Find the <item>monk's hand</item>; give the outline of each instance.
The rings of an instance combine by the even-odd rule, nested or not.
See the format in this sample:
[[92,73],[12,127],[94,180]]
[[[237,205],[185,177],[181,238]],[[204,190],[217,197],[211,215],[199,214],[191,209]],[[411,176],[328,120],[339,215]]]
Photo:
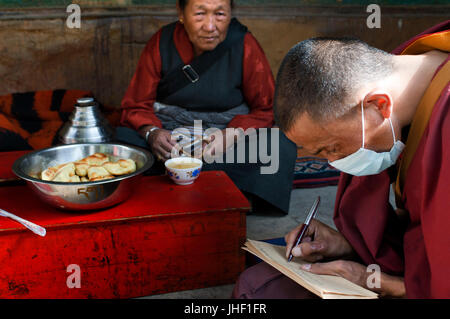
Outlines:
[[372,269],[353,261],[345,260],[330,261],[332,262],[305,264],[301,265],[301,269],[315,274],[339,276],[344,278],[360,286],[378,293],[383,297],[388,297],[401,298],[405,297],[405,287],[403,278],[401,277],[392,276],[382,272],[375,274]]
[[344,278],[362,287],[367,288],[367,279],[371,272],[367,272],[367,267],[363,265],[356,262],[345,260],[338,260],[334,261],[322,263],[303,264],[300,269],[313,273],[323,275],[328,275],[339,276]]
[[317,220],[313,219],[310,224],[301,243],[298,246],[294,247],[297,236],[300,231],[302,225],[300,225],[294,229],[285,236],[286,246],[286,258],[288,258],[292,248],[292,253],[294,257],[299,257],[304,260],[312,262],[318,261],[327,258],[331,258],[335,259],[340,258],[349,257],[354,254],[354,250],[344,236],[335,230]]
[[165,160],[171,157],[171,152],[173,152],[175,147],[176,147],[176,143],[175,139],[171,135],[171,131],[163,129],[157,129],[149,134],[148,141],[147,141],[153,154],[160,160]]

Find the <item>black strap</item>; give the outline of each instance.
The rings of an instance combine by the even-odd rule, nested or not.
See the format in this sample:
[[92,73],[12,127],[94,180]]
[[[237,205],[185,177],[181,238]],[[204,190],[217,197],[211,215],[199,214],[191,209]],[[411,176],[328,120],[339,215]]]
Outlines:
[[194,58],[191,63],[187,65],[181,64],[171,70],[161,79],[157,89],[158,100],[162,100],[183,88],[189,84],[197,82],[202,74],[206,71],[228,51],[230,50],[237,41],[242,40],[247,32],[247,27],[241,24],[237,19],[233,18],[230,23],[226,39],[213,50],[204,52],[199,56]]

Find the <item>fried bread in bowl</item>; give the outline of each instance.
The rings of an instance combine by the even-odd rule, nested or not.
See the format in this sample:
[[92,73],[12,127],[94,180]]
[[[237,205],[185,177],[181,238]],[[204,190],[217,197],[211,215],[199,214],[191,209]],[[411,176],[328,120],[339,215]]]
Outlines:
[[[56,208],[67,210],[95,210],[109,207],[124,201],[134,192],[139,180],[144,172],[151,168],[154,162],[152,154],[147,150],[134,146],[117,143],[82,143],[78,144],[61,145],[31,152],[14,161],[12,170],[17,176],[26,181],[27,185],[38,195],[41,200]],[[135,162],[136,170],[132,173],[116,176],[112,178],[81,182],[63,182],[42,180],[41,175],[47,168],[81,160],[95,153],[101,153],[106,154],[111,162],[130,159]]]

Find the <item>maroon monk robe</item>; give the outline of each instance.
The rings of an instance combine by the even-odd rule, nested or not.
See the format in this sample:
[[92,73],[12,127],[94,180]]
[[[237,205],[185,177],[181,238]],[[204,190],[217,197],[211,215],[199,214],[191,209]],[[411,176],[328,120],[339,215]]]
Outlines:
[[[377,175],[358,177],[342,173],[336,199],[334,221],[338,229],[352,245],[365,264],[379,264],[383,272],[394,274],[404,273],[407,298],[450,298],[450,280],[447,275],[450,268],[450,105],[450,82],[443,91],[434,108],[429,122],[408,170],[404,185],[403,200],[406,209],[409,213],[409,222],[399,219],[388,202],[390,184],[397,173],[395,168]],[[448,21],[425,32],[396,49],[393,53],[399,53],[417,38],[434,33],[449,29],[450,24]],[[401,231],[404,224],[407,230]]]
[[[334,221],[338,229],[349,241],[361,258],[361,262],[368,265],[374,263],[380,265],[382,271],[392,275],[405,276],[406,293],[408,298],[435,297],[450,298],[450,281],[447,274],[450,267],[450,151],[450,106],[449,85],[444,91],[434,107],[432,116],[411,164],[405,182],[404,194],[408,199],[405,206],[410,215],[410,221],[397,217],[389,201],[390,184],[395,181],[397,170],[393,167],[377,175],[358,177],[342,173],[336,199]],[[314,297],[304,288],[291,280],[266,263],[261,262],[242,273],[233,290],[232,298],[309,298]],[[401,45],[393,53],[398,54],[418,38],[449,29],[449,20],[426,31]]]
[[[249,32],[245,35],[244,42],[243,71],[242,82],[242,92],[246,102],[250,109],[250,113],[245,115],[237,115],[229,122],[228,127],[241,128],[245,130],[250,127],[257,128],[272,127],[274,122],[272,105],[275,85],[270,66],[262,49],[252,34]],[[156,91],[161,78],[161,60],[159,48],[159,42],[162,30],[158,30],[148,42],[139,60],[136,71],[124,96],[121,107],[122,111],[121,124],[136,130],[145,125],[155,125],[161,127],[161,122],[154,113],[153,104],[156,99]],[[174,43],[183,62],[187,65],[195,57],[192,45],[182,24],[177,23],[173,37]]]

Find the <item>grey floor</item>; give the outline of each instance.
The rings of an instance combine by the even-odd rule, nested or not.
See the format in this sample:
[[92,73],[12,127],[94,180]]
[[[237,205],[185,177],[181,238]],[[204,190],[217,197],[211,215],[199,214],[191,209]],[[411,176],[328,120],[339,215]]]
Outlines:
[[[313,203],[317,196],[321,196],[321,202],[316,215],[317,219],[335,228],[332,218],[335,198],[337,187],[333,186],[309,189],[296,189],[292,191],[290,207],[288,215],[271,215],[273,216],[253,214],[247,216],[247,237],[256,240],[282,237],[292,229],[304,221],[309,208]],[[219,298],[224,299],[229,298],[233,289],[233,285],[224,285],[215,287],[164,294],[145,297],[151,299],[215,299]]]

